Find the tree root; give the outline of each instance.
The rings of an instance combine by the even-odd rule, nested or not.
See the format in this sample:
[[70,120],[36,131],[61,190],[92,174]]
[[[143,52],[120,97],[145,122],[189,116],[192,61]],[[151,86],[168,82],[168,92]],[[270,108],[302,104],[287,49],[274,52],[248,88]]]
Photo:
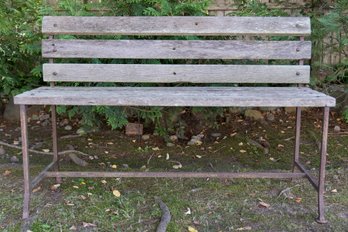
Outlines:
[[166,232],[167,226],[171,219],[171,215],[169,209],[165,203],[158,197],[155,197],[156,204],[157,203],[158,203],[162,212],[162,215],[161,220],[158,226],[156,232]]

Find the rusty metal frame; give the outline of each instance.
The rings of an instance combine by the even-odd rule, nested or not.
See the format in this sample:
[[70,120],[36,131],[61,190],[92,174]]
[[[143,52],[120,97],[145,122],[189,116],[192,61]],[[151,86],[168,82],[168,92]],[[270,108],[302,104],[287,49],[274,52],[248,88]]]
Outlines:
[[120,177],[143,178],[221,178],[225,179],[236,178],[264,178],[281,179],[307,178],[318,193],[318,218],[315,220],[319,223],[327,223],[325,216],[324,194],[325,190],[325,172],[327,148],[329,117],[329,107],[324,107],[323,123],[322,130],[322,139],[320,155],[321,154],[319,174],[319,181],[311,175],[300,162],[300,138],[301,116],[301,108],[297,107],[296,119],[295,142],[295,148],[292,172],[246,172],[242,173],[224,172],[137,172],[75,172],[59,171],[58,166],[59,159],[58,150],[55,105],[52,109],[52,126],[53,148],[53,161],[47,166],[31,181],[29,171],[28,137],[27,112],[27,105],[20,105],[21,132],[22,138],[23,169],[24,181],[23,219],[29,219],[29,214],[30,198],[31,190],[46,177],[55,177],[59,183],[62,177]]

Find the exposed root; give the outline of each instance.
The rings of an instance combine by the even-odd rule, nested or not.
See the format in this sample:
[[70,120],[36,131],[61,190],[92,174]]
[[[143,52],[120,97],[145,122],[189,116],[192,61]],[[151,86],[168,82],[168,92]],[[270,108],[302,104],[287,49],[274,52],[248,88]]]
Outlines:
[[171,215],[169,209],[165,203],[158,197],[155,197],[155,200],[159,205],[162,212],[162,215],[161,220],[157,228],[156,232],[166,232],[167,226],[171,219]]

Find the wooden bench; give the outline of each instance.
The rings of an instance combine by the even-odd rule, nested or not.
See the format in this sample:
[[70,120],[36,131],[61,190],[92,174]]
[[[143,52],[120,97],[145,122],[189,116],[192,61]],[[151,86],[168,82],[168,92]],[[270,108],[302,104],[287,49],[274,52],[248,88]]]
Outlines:
[[[20,105],[23,154],[24,184],[24,197],[23,218],[29,218],[30,190],[45,177],[56,177],[58,182],[63,177],[134,177],[247,178],[293,178],[306,177],[318,192],[318,222],[325,223],[324,210],[324,185],[329,113],[329,107],[335,106],[335,99],[304,86],[310,80],[310,65],[304,65],[304,60],[311,59],[311,42],[303,39],[311,34],[310,19],[306,17],[70,17],[61,16],[57,17],[43,17],[42,32],[49,37],[42,41],[42,56],[49,59],[49,63],[43,65],[43,80],[50,82],[52,86],[38,88],[15,96],[15,103]],[[75,172],[59,171],[57,142],[56,115],[56,105],[152,106],[249,107],[297,107],[293,172],[270,173],[260,172],[237,173],[195,172]],[[31,180],[29,174],[27,114],[27,105],[52,105],[53,143],[54,160],[38,176]],[[324,112],[320,170],[318,179],[312,176],[299,161],[301,113],[301,107],[322,107]],[[99,64],[53,63],[54,58],[152,59],[189,60],[249,60],[250,64],[172,64]],[[55,86],[54,82],[110,82],[133,83],[221,83],[241,83],[243,87],[215,87],[208,86],[194,87],[67,87]],[[53,39],[57,35],[136,35],[134,40]],[[143,39],[156,36],[193,36],[205,36],[200,40]],[[276,87],[244,87],[247,83],[269,83]],[[268,64],[276,60],[291,60],[293,65],[282,65]],[[224,39],[215,39],[222,35]],[[256,61],[265,61],[256,65]]]

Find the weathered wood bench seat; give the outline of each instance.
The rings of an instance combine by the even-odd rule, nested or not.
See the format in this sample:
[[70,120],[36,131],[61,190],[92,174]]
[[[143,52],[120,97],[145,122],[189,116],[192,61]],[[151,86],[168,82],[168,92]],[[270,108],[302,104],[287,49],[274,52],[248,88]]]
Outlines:
[[[303,63],[311,58],[311,41],[305,41],[305,37],[310,35],[310,19],[305,17],[73,17],[60,16],[56,17],[44,17],[42,30],[49,38],[42,40],[42,55],[50,61],[42,67],[44,80],[51,83],[51,87],[41,87],[15,96],[15,103],[20,104],[23,154],[24,184],[24,199],[23,218],[29,218],[30,190],[45,177],[56,177],[58,182],[63,177],[183,177],[200,178],[204,177],[221,178],[293,178],[306,177],[318,192],[318,222],[325,223],[324,210],[324,187],[329,111],[329,107],[335,106],[335,99],[305,86],[310,80],[310,66]],[[97,105],[120,106],[155,106],[254,107],[296,107],[296,130],[293,166],[292,172],[250,172],[246,173],[192,172],[75,172],[59,171],[59,163],[57,139],[56,105]],[[53,149],[54,156],[53,162],[31,181],[29,171],[27,117],[26,109],[27,105],[51,105],[52,113]],[[300,143],[301,107],[320,107],[324,109],[320,172],[318,178],[312,176],[300,162]],[[63,63],[67,59],[113,59],[182,60],[176,64],[159,64],[123,64]],[[55,86],[57,82],[102,82],[123,83],[118,87],[73,87]],[[104,39],[61,39],[60,35],[98,35],[109,36]],[[126,83],[162,84],[155,87],[121,87]],[[109,39],[117,35],[135,36],[127,39]],[[256,84],[270,84],[270,87],[258,87]],[[182,36],[174,40],[167,36]],[[194,87],[181,84],[200,84]],[[60,59],[60,63],[53,63],[54,59]],[[213,61],[220,64],[213,64],[205,61]],[[206,84],[219,84],[219,87]],[[282,63],[274,64],[281,59]],[[192,62],[199,60],[203,62]]]
[[229,107],[233,106],[240,107],[316,107],[335,106],[335,99],[317,91],[304,87],[159,87],[61,87],[42,87],[27,92],[18,96],[16,102],[20,104],[33,105],[39,104],[44,105],[89,105],[134,106],[191,106],[212,107],[210,106]]

